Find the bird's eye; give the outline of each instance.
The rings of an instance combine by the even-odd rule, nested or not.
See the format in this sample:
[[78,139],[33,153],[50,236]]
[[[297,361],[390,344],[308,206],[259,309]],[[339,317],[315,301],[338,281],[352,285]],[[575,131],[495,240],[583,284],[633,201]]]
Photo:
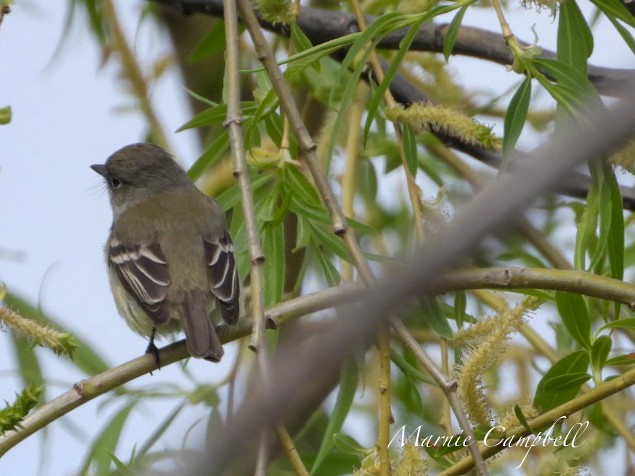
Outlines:
[[112,188],[113,189],[117,189],[121,186],[121,182],[118,178],[114,177],[113,176],[110,180],[110,184]]

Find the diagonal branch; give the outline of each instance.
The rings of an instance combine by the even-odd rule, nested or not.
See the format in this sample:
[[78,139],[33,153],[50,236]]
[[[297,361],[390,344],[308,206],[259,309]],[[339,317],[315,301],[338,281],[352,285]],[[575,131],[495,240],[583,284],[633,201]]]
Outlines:
[[[354,16],[343,12],[303,7],[297,19],[297,24],[314,45],[320,44],[359,31]],[[476,57],[509,66],[514,60],[506,47],[501,35],[477,28],[469,27],[461,27],[452,53]],[[627,89],[620,87],[635,79],[635,70],[613,69],[589,65],[589,76],[602,94],[618,96]],[[502,161],[500,154],[480,146],[465,142],[461,138],[441,132],[436,132],[437,137],[446,145],[471,156],[497,169]],[[411,49],[420,51],[441,52],[448,26],[443,24],[428,23],[423,25],[415,37]],[[157,3],[175,8],[185,13],[199,13],[219,17],[225,15],[221,0],[151,0]],[[419,102],[427,102],[428,98],[410,82],[397,73],[390,84],[390,91],[397,102],[406,106]],[[590,185],[590,178],[586,175],[571,171],[563,180],[557,191],[563,194],[582,199],[586,198]],[[397,49],[405,31],[400,30],[387,35],[379,44],[380,48]],[[286,24],[271,24],[258,15],[259,23],[268,30],[286,36],[290,36],[290,30]],[[620,187],[625,209],[635,210],[635,192],[628,188]],[[555,53],[544,49],[543,56],[549,58],[555,57]],[[341,60],[345,55],[345,49],[334,55]],[[364,76],[367,81],[375,77],[369,73]]]
[[540,149],[535,160],[524,163],[512,174],[502,176],[484,190],[460,213],[447,230],[440,233],[434,243],[428,243],[398,275],[381,279],[363,295],[363,304],[349,313],[339,326],[322,336],[320,344],[302,351],[302,359],[295,358],[299,349],[281,348],[279,364],[273,369],[271,391],[257,391],[236,415],[232,427],[221,435],[212,435],[204,460],[193,462],[188,474],[199,474],[203,468],[216,474],[223,474],[223,469],[232,458],[233,450],[262,428],[271,424],[301,403],[296,397],[297,391],[311,374],[313,381],[326,378],[348,358],[356,345],[368,342],[380,326],[385,324],[393,313],[414,297],[430,292],[437,276],[472,252],[486,235],[506,223],[540,193],[553,188],[562,177],[578,164],[614,151],[628,140],[635,126],[635,95],[612,110],[593,112],[594,122],[584,127],[565,131],[553,141]]
[[[440,276],[429,291],[430,295],[464,289],[505,289],[510,290],[525,289],[563,290],[610,300],[632,306],[635,302],[635,286],[618,280],[582,271],[529,268],[486,268],[453,271]],[[9,431],[0,436],[0,457],[16,445],[41,428],[89,401],[156,369],[156,365],[151,355],[144,355],[75,384],[74,388],[38,408],[22,422],[22,430]],[[289,300],[267,309],[265,313],[269,327],[276,328],[283,326],[290,321],[315,312],[353,302],[363,302],[367,293],[361,285],[347,283]],[[163,367],[188,357],[185,341],[181,340],[160,349],[160,360]],[[222,342],[227,343],[248,335],[252,328],[252,319],[249,315],[234,328],[224,327],[223,332],[219,332]]]
[[[345,12],[307,7],[301,7],[297,19],[297,24],[315,46],[359,31],[355,16]],[[501,34],[474,27],[462,26],[459,30],[452,54],[473,57],[506,66],[513,65],[513,56],[507,47]],[[625,86],[635,80],[635,70],[605,67],[589,65],[588,69],[589,77],[601,94],[616,97],[623,97],[626,90]],[[411,46],[411,50],[418,51],[442,53],[449,26],[444,23],[426,23],[421,26]],[[159,3],[177,8],[186,13],[201,13],[220,17],[223,16],[222,0],[152,0]],[[378,48],[398,50],[406,32],[406,28],[389,34],[379,42]],[[270,31],[286,36],[290,36],[290,30],[287,25],[278,23],[274,24],[259,17],[259,21],[262,27]],[[541,57],[556,58],[555,52],[543,48]],[[368,16],[368,22],[372,23],[377,18]],[[524,46],[529,43],[521,42]]]

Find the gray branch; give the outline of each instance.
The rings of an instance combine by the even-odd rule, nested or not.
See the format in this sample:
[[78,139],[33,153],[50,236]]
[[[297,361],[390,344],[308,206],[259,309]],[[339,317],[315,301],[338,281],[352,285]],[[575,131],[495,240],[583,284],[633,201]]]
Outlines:
[[[359,31],[354,16],[346,13],[330,10],[302,7],[296,22],[314,45],[320,44]],[[510,65],[514,59],[505,44],[501,35],[474,27],[461,27],[452,53],[475,57],[505,65]],[[633,84],[635,80],[635,70],[606,68],[588,65],[589,77],[601,94],[618,97],[624,96],[625,84]],[[446,145],[475,158],[495,168],[499,167],[502,161],[500,154],[489,149],[465,142],[461,138],[440,132],[435,134]],[[224,12],[222,0],[151,0],[156,3],[173,8],[185,14],[199,13],[222,18]],[[422,25],[411,46],[412,50],[435,52],[441,52],[447,29],[447,24],[428,23]],[[416,87],[402,76],[396,74],[391,83],[390,90],[396,101],[405,106],[419,102],[427,102],[428,98]],[[590,178],[586,175],[574,171],[563,178],[557,192],[576,198],[585,199],[590,187]],[[378,48],[397,49],[406,30],[400,30],[387,35],[379,44]],[[287,25],[270,23],[258,16],[259,22],[265,29],[286,36],[291,35]],[[635,191],[622,187],[623,207],[628,210],[635,211]],[[543,50],[543,56],[549,58],[556,57],[554,52]],[[346,53],[345,49],[335,54],[336,59],[342,59]]]

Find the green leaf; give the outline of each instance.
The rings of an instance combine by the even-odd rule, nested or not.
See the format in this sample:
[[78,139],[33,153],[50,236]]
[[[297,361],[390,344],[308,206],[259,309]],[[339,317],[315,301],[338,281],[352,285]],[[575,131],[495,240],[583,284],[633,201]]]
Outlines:
[[406,15],[398,13],[388,13],[378,18],[363,31],[358,33],[341,64],[340,74],[336,82],[343,83],[342,76],[347,69],[355,62],[366,63],[358,57],[363,51],[365,58],[371,48],[370,43],[378,43],[382,36],[391,31],[408,26],[419,16],[415,15]]
[[346,218],[347,225],[351,228],[361,235],[368,234],[372,235],[377,233],[377,229],[364,223],[354,219],[350,218]]
[[370,129],[376,113],[383,98],[383,95],[389,86],[399,66],[421,26],[426,21],[433,16],[431,12],[438,12],[439,7],[433,7],[429,13],[421,16],[409,29],[401,41],[399,49],[388,69],[385,73],[382,81],[375,90],[372,95],[367,107],[367,116],[364,129],[363,142],[366,143]]
[[337,255],[341,259],[348,262],[353,262],[349,254],[341,239],[336,236],[331,230],[327,230],[322,226],[318,224],[312,223],[312,234],[314,239],[328,251]]
[[595,161],[589,164],[593,182],[597,183],[597,204],[592,205],[594,209],[597,205],[597,223],[599,223],[599,231],[589,267],[589,271],[602,274],[602,265],[606,256],[612,214],[611,199],[610,192],[606,184],[605,169],[599,161]]
[[409,171],[413,178],[416,178],[418,160],[417,145],[416,139],[415,135],[412,130],[408,124],[403,124],[402,133],[404,152],[406,163]]
[[340,375],[339,389],[335,405],[330,415],[328,424],[322,440],[316,457],[310,471],[311,474],[315,474],[326,457],[330,452],[334,444],[334,435],[340,431],[347,416],[351,408],[357,387],[359,374],[359,369],[354,360],[349,358],[342,368]]
[[503,150],[506,158],[510,156],[514,149],[518,139],[524,127],[527,117],[531,96],[531,77],[528,76],[519,87],[510,101],[505,117],[504,122]]
[[261,222],[269,222],[273,221],[273,217],[276,215],[276,211],[280,196],[278,192],[279,187],[275,187],[272,192],[261,197],[255,204],[255,209],[256,219]]
[[17,370],[24,386],[35,384],[42,384],[44,387],[44,378],[42,374],[42,369],[34,347],[30,341],[26,338],[12,333],[11,336],[14,348],[15,357],[17,362]]
[[[225,211],[231,210],[240,203],[240,192],[239,187],[231,187],[216,197],[217,202],[222,206]],[[255,193],[261,190],[264,186],[273,182],[273,176],[268,174],[254,174],[250,176],[252,192]]]
[[[279,65],[296,62],[301,60],[307,63],[311,63],[329,55],[335,51],[346,47],[351,44],[352,44],[362,36],[362,32],[357,32],[337,38],[324,43],[319,44],[306,50],[301,51],[278,62]],[[264,70],[264,66],[249,70],[244,70],[244,72],[260,72]]]
[[615,18],[611,16],[608,16],[609,19],[633,53],[635,53],[635,40],[629,30],[628,30]]
[[[343,88],[345,92],[339,108],[340,115],[346,111],[348,103],[351,97],[362,71],[365,69],[367,57],[381,39],[381,37],[399,25],[403,25],[404,18],[412,18],[412,15],[405,15],[397,13],[389,13],[380,17],[361,32],[350,47],[346,55],[342,61],[336,79],[335,84],[345,84],[344,76],[348,74],[350,67],[355,63],[354,71],[351,78],[346,82],[346,86]],[[334,87],[331,91],[331,98],[328,104],[333,104],[333,99],[337,91]],[[329,142],[327,149],[328,155],[329,158],[333,149]]]
[[118,471],[118,476],[134,476],[133,471],[129,466],[119,459],[116,455],[112,454],[111,455],[111,459],[115,466],[115,467]]
[[96,438],[92,443],[79,471],[78,474],[88,474],[91,464],[95,464],[95,469],[94,474],[103,475],[110,474],[111,454],[115,453],[124,425],[131,411],[139,400],[135,399],[128,403],[101,429]]
[[296,243],[292,251],[294,252],[302,248],[305,248],[309,243],[311,239],[310,229],[310,225],[307,218],[300,214],[296,214],[297,218],[297,222]]
[[224,22],[220,21],[213,21],[210,29],[208,30],[200,41],[193,49],[186,58],[187,63],[194,63],[217,52],[225,52],[226,44],[226,39]]
[[315,251],[319,262],[323,271],[324,276],[329,286],[335,286],[340,284],[342,280],[340,273],[330,260],[328,256],[322,251],[320,246],[313,243],[315,245],[312,247]]
[[603,368],[606,363],[607,359],[612,347],[612,340],[610,336],[604,335],[597,338],[594,342],[591,351],[591,362],[592,366],[595,370],[599,371]]
[[224,129],[188,170],[188,174],[192,180],[197,180],[207,169],[215,164],[224,157],[229,149],[229,137],[227,129]]
[[[186,398],[179,402],[171,412],[163,419],[159,425],[150,435],[136,454],[136,457],[140,457],[146,455],[153,446],[171,425],[175,419],[185,407],[189,399]],[[132,461],[128,462],[132,464]]]
[[[285,76],[291,83],[299,74],[312,72],[315,73],[319,73],[320,69],[320,60],[323,55],[308,55],[289,61],[288,66],[285,72]],[[300,52],[310,50],[312,47],[310,40],[298,26],[295,22],[291,24],[291,40],[297,51]]]
[[366,67],[366,62],[367,58],[376,46],[378,39],[363,53],[363,58],[359,59],[354,70],[347,81],[341,81],[344,85],[343,89],[339,88],[331,88],[332,95],[328,103],[332,104],[334,94],[343,91],[341,95],[338,107],[338,112],[331,128],[331,132],[327,140],[324,154],[328,162],[332,158],[336,143],[343,128],[344,121],[349,118],[348,109],[358,88],[359,82],[359,78]]
[[[607,218],[610,223],[607,244],[610,268],[612,278],[622,280],[624,273],[624,258],[625,252],[624,233],[625,229],[623,209],[623,201],[617,180],[611,166],[605,162],[601,162],[604,169],[604,184],[609,190],[610,203],[611,207],[610,218]],[[616,317],[620,314],[616,311]]]
[[430,328],[440,336],[446,339],[452,339],[454,335],[451,327],[436,299],[432,298],[426,298],[421,300],[423,319]]
[[617,356],[606,361],[605,366],[620,366],[635,365],[635,351],[634,353],[624,354],[626,355]]
[[593,49],[593,37],[589,27],[575,0],[568,0],[561,3],[559,10],[559,18],[557,48],[558,60],[583,73],[587,72],[587,60],[592,53]]
[[369,160],[361,160],[358,165],[357,187],[364,195],[368,199],[373,203],[376,199],[378,187],[377,174],[373,162]]
[[8,106],[0,108],[0,125],[4,125],[10,123],[12,118],[12,110],[10,106]]
[[602,326],[599,330],[599,332],[609,329],[620,328],[630,328],[635,329],[635,318],[625,318],[610,322]]
[[587,251],[591,251],[591,245],[596,237],[596,230],[598,221],[600,202],[601,185],[597,176],[594,172],[595,168],[591,167],[592,182],[587,197],[587,204],[582,211],[577,227],[576,239],[574,251],[574,265],[575,269],[586,270],[585,261]]
[[564,292],[556,292],[556,301],[557,307],[563,322],[573,339],[581,346],[587,349],[591,348],[590,332],[591,330],[591,321],[587,307],[583,297],[576,294]]
[[536,58],[531,61],[542,71],[548,75],[556,81],[555,85],[546,81],[541,75],[535,76],[558,103],[570,115],[577,120],[588,120],[595,112],[595,108],[603,106],[602,105],[598,92],[585,74],[561,62],[554,60],[542,58]]
[[610,18],[618,19],[635,28],[635,19],[624,5],[618,0],[591,0],[592,3],[606,14]]
[[[559,360],[547,371],[538,384],[534,399],[533,406],[542,411],[547,411],[574,398],[578,393],[582,384],[584,383],[582,375],[586,372],[590,361],[589,354],[586,350],[581,350],[572,353]],[[567,376],[571,376],[571,380],[570,384],[566,384]],[[549,390],[555,387],[557,391]],[[555,380],[553,384],[550,381]]]
[[227,115],[227,106],[224,104],[217,104],[198,113],[176,131],[179,132],[193,128],[222,124],[225,120]]
[[456,291],[454,298],[454,304],[453,309],[455,322],[460,330],[466,320],[467,299],[465,291]]
[[400,353],[393,350],[391,353],[391,359],[407,378],[414,381],[419,381],[430,385],[437,386],[437,383],[433,381],[430,377],[421,372],[407,361]]
[[[588,213],[593,212],[597,206],[599,226],[599,236],[593,252],[589,271],[599,274],[604,274],[604,262],[607,255],[609,259],[610,276],[622,281],[624,269],[624,235],[623,200],[612,167],[607,163],[597,161],[590,164],[592,178],[595,185],[588,194],[593,201],[588,204]],[[616,307],[616,316],[619,312],[619,307]]]
[[253,121],[248,126],[244,126],[245,134],[249,135],[257,133],[258,126],[264,118],[275,112],[275,111],[279,104],[277,96],[272,88],[268,85],[268,90],[266,94],[259,103],[253,115]]
[[575,95],[580,96],[579,100],[587,102],[593,101],[597,104],[601,104],[596,88],[586,75],[585,73],[579,71],[564,63],[551,59],[541,58],[537,58],[532,61],[543,71],[553,78],[557,82],[560,87],[567,88],[572,91]]
[[266,130],[269,137],[275,144],[279,146],[282,142],[283,128],[283,118],[278,114],[273,112],[269,114],[266,114],[263,118],[264,125]]
[[300,27],[299,28],[295,22],[291,24],[291,38],[295,47],[296,52],[300,52],[308,50],[313,46],[310,41],[310,40],[305,34]]
[[443,54],[446,61],[447,62],[455,44],[460,27],[465,13],[469,5],[465,5],[460,9],[454,17],[447,30],[446,35],[444,42],[443,49]]
[[364,447],[353,438],[347,435],[340,433],[336,433],[338,434],[333,435],[333,441],[336,447],[345,453],[350,454],[357,456],[361,456],[367,454],[369,450]]
[[283,183],[288,193],[292,194],[295,202],[304,205],[309,205],[315,207],[321,207],[321,202],[314,185],[307,178],[300,170],[295,167],[292,166],[284,168]]
[[297,199],[297,197],[291,196],[291,201],[289,207],[290,210],[297,214],[305,217],[312,226],[316,226],[319,224],[330,225],[331,223],[325,210],[313,207]]
[[409,49],[422,24],[434,17],[451,11],[460,7],[455,4],[449,6],[436,6],[421,15],[413,16],[409,28],[400,43],[400,47],[384,76],[384,78],[373,93],[367,107],[367,116],[364,129],[363,139],[364,143],[366,142],[376,113],[382,100],[384,92],[386,91],[397,72],[398,68]]
[[209,107],[213,107],[217,106],[217,103],[197,93],[192,90],[187,88],[183,88],[187,93],[190,96],[200,102],[208,106]]
[[583,383],[592,378],[588,373],[581,372],[579,373],[571,373],[552,377],[545,382],[543,387],[545,391],[552,393],[557,393],[568,390],[573,387],[579,389]]
[[268,222],[261,231],[263,252],[265,259],[263,266],[263,270],[265,286],[265,306],[269,307],[280,302],[282,298],[284,288],[285,268],[284,235],[284,227],[283,223]]
[[516,417],[523,427],[527,429],[527,431],[532,432],[532,431],[524,414],[521,408],[518,404],[514,404],[514,413]]

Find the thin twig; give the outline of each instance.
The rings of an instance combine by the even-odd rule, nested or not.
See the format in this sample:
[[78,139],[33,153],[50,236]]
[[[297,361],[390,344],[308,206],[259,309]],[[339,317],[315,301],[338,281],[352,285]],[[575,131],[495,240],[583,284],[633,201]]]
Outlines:
[[391,321],[391,325],[405,346],[416,356],[417,360],[421,363],[431,376],[439,385],[446,397],[461,429],[468,442],[468,449],[476,466],[477,474],[484,475],[488,474],[487,468],[479,451],[477,441],[466,413],[460,400],[456,392],[457,387],[457,383],[454,379],[447,376],[427,354],[423,350],[419,344],[410,333],[402,322],[393,318]]
[[227,117],[224,125],[228,127],[235,175],[239,184],[244,220],[248,241],[250,264],[250,278],[252,314],[254,318],[254,330],[250,343],[252,350],[259,350],[264,344],[264,306],[262,266],[265,258],[261,249],[254,207],[253,198],[246,160],[242,132],[242,119],[240,109],[240,83],[238,61],[238,39],[237,16],[235,4],[232,0],[225,0],[226,61],[227,73],[226,77],[227,101]]
[[[522,214],[514,220],[515,226],[544,257],[557,268],[564,269],[571,269],[572,267],[570,263],[554,245],[538,230]],[[426,148],[438,158],[445,162],[457,173],[468,182],[475,191],[480,190],[485,185],[485,181],[481,175],[477,173],[471,168],[454,152],[442,144],[426,144]]]
[[[481,282],[474,278],[479,270],[464,270],[470,285],[462,284],[458,277],[462,270],[440,275],[441,283],[431,292],[438,293],[464,289],[494,288],[511,290],[524,288],[539,289],[564,290],[579,294],[597,297],[627,304],[635,302],[635,286],[618,280],[581,271],[545,269],[547,275],[543,275],[540,269],[515,268],[482,269]],[[22,428],[17,431],[8,431],[0,436],[0,456],[29,436],[53,421],[95,398],[156,369],[156,363],[151,355],[144,355],[77,383],[74,388],[38,408],[21,422]],[[346,303],[362,301],[367,295],[361,285],[347,283],[289,300],[271,307],[265,313],[270,327],[278,327],[299,317]],[[163,368],[188,356],[184,339],[160,349],[160,360]],[[250,334],[252,326],[250,317],[244,317],[236,327],[225,327],[220,334],[222,343],[227,343]],[[546,342],[542,348],[537,335],[529,341],[553,362],[557,357]],[[497,285],[495,276],[502,278],[501,283],[508,282],[506,270],[511,270],[511,276],[517,275],[517,270],[522,276],[513,287]],[[492,307],[497,306],[491,300]]]
[[[501,34],[480,28],[461,25],[451,54],[476,58],[511,67],[514,59]],[[297,23],[314,46],[356,32],[356,18],[348,12],[307,7],[300,7]],[[624,87],[635,80],[635,70],[605,67],[589,65],[588,70],[590,79],[602,95],[624,97],[629,88]],[[449,24],[440,22],[428,22],[421,25],[411,45],[411,51],[418,51],[442,53],[449,29]],[[184,12],[196,12],[219,17],[223,15],[222,0],[151,0],[158,3],[177,8]],[[404,28],[384,36],[376,47],[381,49],[397,50],[408,30]],[[281,35],[290,36],[290,30],[286,25],[279,23],[270,23],[259,17],[260,22],[263,28]],[[556,59],[556,53],[547,49],[542,49],[541,57]],[[378,17],[367,16],[369,23],[374,22]],[[522,41],[521,45],[529,45]]]
[[[241,123],[240,96],[238,25],[236,6],[234,0],[224,0],[225,13],[224,17],[226,38],[226,64],[227,118],[225,124],[229,129],[229,135],[234,167],[234,174],[238,180],[245,227],[247,232],[250,263],[251,308],[254,323],[250,341],[250,348],[257,353],[257,360],[260,373],[265,386],[268,382],[269,365],[265,331],[263,264],[265,258],[261,249],[251,188],[245,154]],[[255,475],[266,476],[269,457],[269,432],[263,428],[258,448]]]
[[[29,436],[53,421],[95,398],[156,369],[156,365],[151,355],[144,355],[77,383],[72,389],[40,407],[23,420],[21,429],[17,431],[8,431],[0,436],[0,456]],[[540,270],[535,269],[530,272],[523,272],[522,287],[506,288],[510,290],[526,287],[530,289],[558,289],[611,300],[624,303],[635,302],[635,286],[621,281],[581,271],[545,270],[551,276],[549,280],[540,276]],[[361,301],[365,295],[363,286],[347,283],[309,294],[276,305],[266,310],[266,316],[272,327],[282,326],[289,321],[317,311],[334,307],[349,302]],[[493,270],[483,270],[481,283],[473,278],[475,270],[466,270],[466,275],[472,275],[469,286],[461,284],[458,276],[462,271],[453,271],[450,277],[443,282],[443,276],[434,293],[465,289],[490,287],[494,275],[505,276],[504,267]],[[188,356],[184,339],[160,349],[160,359],[163,368]],[[248,335],[251,330],[251,319],[246,317],[234,328],[225,327],[220,336],[223,344]],[[554,362],[558,358],[546,343],[542,346],[540,336],[535,335],[530,341],[544,355]],[[495,303],[490,302],[494,308]]]
[[[503,435],[491,436],[486,445],[480,446],[480,452],[484,457],[488,458],[498,453],[511,445],[500,444],[499,437],[511,442],[518,441],[518,438],[526,436],[546,428],[556,422],[607,398],[635,384],[635,368],[609,381],[604,382],[588,392],[578,397],[548,411],[535,418],[528,421],[529,431],[526,426],[521,425],[505,431]],[[471,458],[465,458],[440,474],[443,476],[450,476],[464,474],[474,466]]]
[[287,430],[283,425],[278,424],[274,427],[279,440],[282,444],[283,450],[287,456],[295,472],[299,476],[309,476],[309,474],[305,467],[303,462],[294,444],[292,439]]
[[[620,435],[631,450],[635,452],[635,436],[627,425],[622,416],[618,415],[616,409],[607,405],[602,405],[601,409],[607,422],[613,429],[616,433]],[[557,353],[540,335],[523,321],[518,327],[519,331],[523,336],[540,354],[544,356],[553,364],[558,361],[559,357]],[[502,309],[507,305],[501,297],[495,297],[489,301],[492,308],[496,310]],[[581,389],[582,393],[591,391],[591,387],[584,383]],[[619,283],[623,283],[622,282],[615,280]]]
[[[361,135],[361,122],[365,108],[368,87],[360,83],[357,88],[356,97],[350,106],[348,113],[349,117],[349,128],[347,132],[347,137],[345,149],[345,170],[342,181],[342,212],[348,218],[354,219],[356,215],[354,209],[355,190],[356,184],[358,165],[360,158],[359,150]],[[345,281],[353,281],[353,268],[349,262],[342,260],[342,276]]]
[[268,433],[267,428],[263,428],[261,431],[260,437],[258,441],[258,446],[256,456],[256,462],[254,470],[254,476],[266,476],[269,456],[269,437]]
[[[314,46],[356,32],[356,21],[352,15],[332,10],[324,10],[302,7],[296,23],[308,37]],[[501,64],[512,65],[513,57],[499,34],[473,27],[461,27],[454,45],[453,54],[460,54],[493,61]],[[635,70],[616,69],[588,66],[590,80],[596,85],[601,94],[619,97],[624,97],[628,88],[623,87],[635,79]],[[429,22],[421,26],[411,45],[411,51],[429,51],[442,52],[449,25]],[[502,162],[500,155],[488,149],[466,143],[461,137],[440,133],[436,134],[442,142],[491,166],[498,167]],[[178,8],[185,13],[198,12],[219,17],[223,15],[222,0],[151,0],[158,3]],[[428,100],[420,90],[396,73],[390,85],[390,89],[397,101],[404,106]],[[590,185],[590,178],[586,175],[571,171],[561,182],[558,187],[559,193],[583,199],[587,196]],[[379,48],[398,49],[407,29],[403,29],[387,35],[378,44]],[[285,25],[277,23],[271,24],[258,16],[258,21],[268,30],[286,36],[290,36],[290,29]],[[635,210],[635,193],[627,187],[619,187],[623,197],[624,209]],[[555,53],[543,49],[542,57],[555,58]]]
[[[375,283],[375,277],[357,242],[353,232],[346,224],[344,216],[323,171],[315,151],[317,147],[304,125],[289,88],[284,78],[262,31],[252,7],[248,0],[238,0],[238,6],[241,16],[251,36],[259,59],[265,67],[283,110],[287,116],[298,141],[304,159],[308,166],[319,193],[330,216],[334,229],[334,233],[342,239],[358,270],[366,285],[371,286]],[[472,436],[471,440],[475,441],[472,430],[461,406],[454,399],[450,401],[454,411],[463,412],[462,416],[457,415],[457,419],[465,435]],[[420,361],[433,376],[438,374],[435,369],[426,367],[432,360],[427,358]],[[397,333],[402,340],[410,333],[402,326]],[[470,452],[478,463],[480,454],[470,446]],[[488,473],[482,459],[478,466],[483,475]],[[391,318],[391,324],[399,323],[396,319]],[[420,356],[425,353],[421,350],[415,355]],[[408,345],[409,340],[403,342]],[[411,341],[415,340],[409,335]]]
[[629,283],[579,270],[564,270],[544,268],[501,267],[495,268],[473,268],[449,272],[440,276],[435,286],[445,290],[463,290],[479,288],[500,289],[548,289],[556,291],[566,291],[601,298],[626,304],[631,310],[635,310],[635,287]]
[[378,424],[377,445],[379,454],[380,472],[381,476],[390,476],[391,470],[389,447],[390,435],[390,425],[393,419],[391,407],[391,361],[390,342],[388,329],[381,329],[378,334],[379,368],[379,407]]
[[[116,388],[157,369],[153,356],[146,354],[83,380],[75,384],[72,389],[38,408],[27,416],[21,423],[21,428],[16,431],[8,431],[0,435],[0,457],[16,445],[40,429],[85,403]],[[279,326],[293,318],[297,318],[321,310],[330,308],[347,301],[353,302],[359,298],[363,290],[359,287],[348,285],[340,286],[298,297],[272,307],[265,312],[268,319],[278,319],[277,325]],[[162,368],[189,357],[184,339],[159,349],[159,356]],[[224,344],[249,335],[252,329],[252,316],[243,316],[237,326],[219,328],[219,336]]]
[[[393,127],[395,131],[395,139],[398,146],[399,153],[406,180],[409,197],[413,208],[412,212],[415,226],[415,231],[420,246],[423,243],[424,235],[424,230],[422,218],[422,212],[418,186],[416,184],[408,166],[403,143],[402,130],[401,124],[397,121],[392,121]],[[369,62],[372,68],[373,73],[378,83],[382,82],[384,78],[384,73],[380,62],[376,52],[374,50],[369,53]],[[360,31],[366,30],[368,26],[360,4],[358,0],[350,0],[358,27]],[[384,101],[387,107],[390,108],[397,106],[389,87],[384,92]]]
[[[306,380],[312,369],[319,365],[322,371],[313,377],[330,378],[335,370],[351,355],[355,343],[367,344],[378,328],[388,320],[392,311],[401,307],[414,297],[429,293],[436,277],[448,268],[465,259],[492,230],[505,224],[541,192],[552,190],[567,173],[580,163],[613,152],[630,138],[635,124],[635,95],[607,110],[593,110],[593,124],[574,127],[554,137],[552,141],[537,150],[534,160],[521,162],[514,173],[501,176],[484,190],[459,213],[449,227],[438,234],[433,243],[427,243],[421,253],[411,259],[409,264],[400,269],[399,275],[382,278],[375,288],[365,291],[363,304],[355,307],[337,327],[321,335],[320,344],[303,351],[303,359],[294,359],[290,353],[273,369],[272,392],[256,392],[237,415],[233,425],[220,435],[211,435],[205,458],[193,464],[188,474],[199,474],[203,467],[220,474],[232,458],[232,450],[259,429],[279,419],[302,402],[292,395]],[[287,346],[287,352],[298,351]],[[627,375],[635,378],[635,371]]]

